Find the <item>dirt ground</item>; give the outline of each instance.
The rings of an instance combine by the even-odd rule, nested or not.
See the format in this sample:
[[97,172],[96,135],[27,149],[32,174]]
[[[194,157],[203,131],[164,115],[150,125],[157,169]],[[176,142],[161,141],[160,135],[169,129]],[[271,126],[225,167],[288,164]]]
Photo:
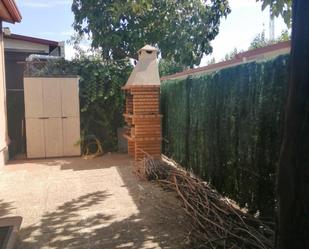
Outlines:
[[127,155],[121,154],[110,154],[97,159],[86,160],[79,158],[67,158],[40,160],[13,161],[0,170],[0,217],[19,215],[23,217],[23,221],[19,239],[15,249],[98,249],[129,248],[135,249],[144,248],[189,248],[186,238],[187,232],[186,222],[187,218],[178,201],[173,193],[164,191],[156,184],[139,180],[136,175],[132,173],[133,163]]

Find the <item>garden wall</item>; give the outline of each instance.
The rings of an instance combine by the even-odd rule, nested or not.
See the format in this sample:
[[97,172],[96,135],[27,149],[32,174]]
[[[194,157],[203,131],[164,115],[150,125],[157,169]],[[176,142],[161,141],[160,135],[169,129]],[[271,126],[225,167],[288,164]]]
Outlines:
[[181,164],[212,184],[222,193],[236,200],[241,206],[246,207],[253,213],[260,211],[260,215],[273,217],[275,202],[274,194],[276,177],[275,172],[278,160],[282,135],[284,114],[284,107],[287,95],[288,77],[288,55],[282,55],[272,60],[260,62],[254,62],[225,69],[209,74],[188,77],[187,79],[163,81],[161,89],[161,106],[164,117],[163,122],[163,130],[164,140],[163,147],[164,153],[173,158]]

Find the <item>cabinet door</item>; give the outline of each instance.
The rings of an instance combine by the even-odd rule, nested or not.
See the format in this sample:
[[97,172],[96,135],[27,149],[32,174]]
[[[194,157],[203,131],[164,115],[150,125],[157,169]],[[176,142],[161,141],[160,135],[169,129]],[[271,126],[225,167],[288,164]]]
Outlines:
[[62,116],[65,117],[78,117],[79,115],[79,96],[78,79],[76,78],[64,78],[61,83],[61,87],[62,111]]
[[62,116],[61,105],[61,91],[59,78],[42,78],[43,93],[43,97],[44,105],[43,103],[44,111],[44,117],[49,117],[49,118],[53,117],[53,118]]
[[80,122],[79,117],[69,117],[67,118],[63,118],[63,144],[64,156],[79,156],[80,154],[80,145],[75,144],[80,140]]
[[33,118],[26,118],[26,129],[27,157],[30,158],[43,158],[46,156],[45,153],[45,149],[44,128],[44,121],[43,119]]
[[42,79],[40,78],[24,78],[24,92],[25,112],[25,117],[28,118],[36,118],[43,117],[44,113],[43,106],[43,98]]
[[62,119],[60,118],[47,118],[49,119],[44,119],[45,139],[45,149],[46,157],[59,157],[63,156],[63,138],[62,123]]

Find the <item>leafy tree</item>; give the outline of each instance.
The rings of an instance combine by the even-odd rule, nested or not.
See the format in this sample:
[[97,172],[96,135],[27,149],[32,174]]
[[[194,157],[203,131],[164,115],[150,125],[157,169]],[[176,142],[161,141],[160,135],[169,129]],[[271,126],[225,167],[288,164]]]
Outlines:
[[288,27],[290,27],[291,23],[291,14],[292,0],[255,0],[258,2],[262,2],[262,9],[263,11],[266,7],[270,7],[271,14],[273,17],[277,17],[280,15],[282,16],[284,20]]
[[174,61],[170,60],[162,59],[160,59],[159,64],[159,73],[161,77],[163,76],[170,75],[175,73],[180,72],[184,70],[184,67],[178,63]]
[[237,54],[243,52],[242,50],[237,50],[236,46],[230,53],[227,53],[222,61],[226,61],[229,60],[234,59]]
[[261,33],[257,34],[255,38],[252,41],[249,47],[249,50],[263,47],[280,42],[286,41],[290,40],[290,36],[288,30],[285,30],[281,32],[280,36],[273,40],[270,40],[266,38],[265,34],[265,30],[264,29]]
[[268,40],[267,39],[265,35],[265,30],[262,31],[262,32],[256,35],[250,44],[249,49],[249,50],[258,48],[268,46],[266,45],[270,45],[270,41]]
[[207,61],[206,64],[209,65],[217,63],[216,62],[216,61],[215,57],[213,57]]
[[283,41],[287,41],[291,39],[291,37],[288,31],[289,30],[283,30],[278,38],[276,39],[278,42]]
[[208,54],[212,52],[212,48],[209,42],[215,38],[219,31],[220,18],[227,16],[230,11],[228,0],[213,0],[208,2],[199,0],[164,0],[160,1],[144,0],[73,0],[72,9],[75,16],[73,27],[80,35],[87,34],[91,37],[93,48],[101,48],[104,59],[112,60],[122,59],[126,57],[135,57],[136,51],[147,43],[159,47],[162,58],[167,60],[176,61],[183,65],[191,66],[199,64],[204,53]]

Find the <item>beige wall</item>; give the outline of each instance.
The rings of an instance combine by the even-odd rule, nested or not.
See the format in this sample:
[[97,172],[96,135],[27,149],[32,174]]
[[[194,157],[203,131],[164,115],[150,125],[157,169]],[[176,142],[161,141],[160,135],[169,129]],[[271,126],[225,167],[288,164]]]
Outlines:
[[[7,156],[7,131],[6,110],[6,94],[5,75],[5,70],[4,65],[5,67],[4,60],[4,46],[2,30],[2,26],[0,23],[0,167],[3,166],[6,160]],[[1,19],[0,22],[1,24]]]
[[35,53],[44,53],[48,54],[49,52],[49,47],[50,46],[41,44],[25,41],[11,39],[8,37],[9,38],[4,38],[4,44],[6,51],[21,51]]

